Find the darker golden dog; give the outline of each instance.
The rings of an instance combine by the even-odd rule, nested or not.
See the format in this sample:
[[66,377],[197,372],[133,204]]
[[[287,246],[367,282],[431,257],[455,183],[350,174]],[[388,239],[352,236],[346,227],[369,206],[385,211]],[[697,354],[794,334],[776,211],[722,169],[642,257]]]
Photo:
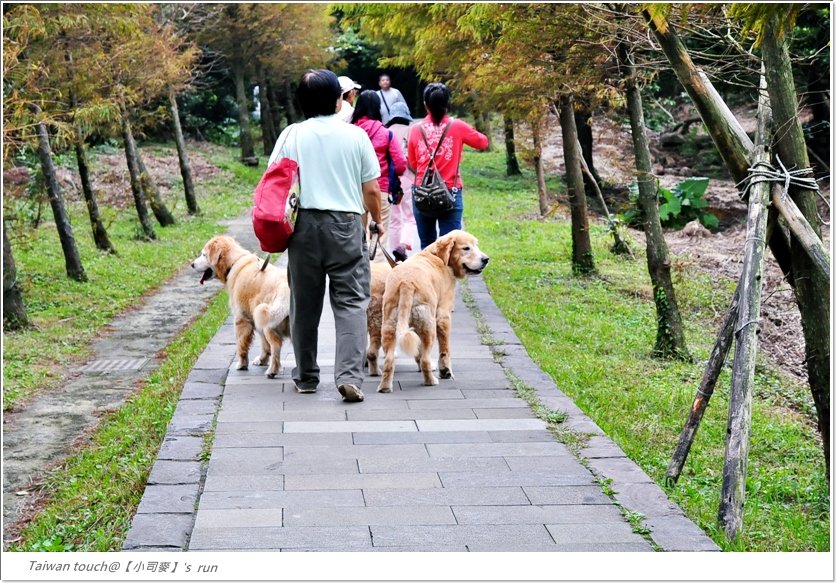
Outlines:
[[385,353],[383,376],[378,388],[378,392],[391,392],[393,381],[396,343],[405,352],[415,357],[423,374],[425,385],[437,385],[438,381],[432,373],[430,354],[437,337],[439,344],[439,358],[438,367],[441,378],[453,378],[450,350],[451,312],[455,297],[455,282],[469,274],[481,273],[490,259],[478,248],[477,239],[467,232],[455,230],[442,237],[391,271],[386,280],[383,303],[382,347]]

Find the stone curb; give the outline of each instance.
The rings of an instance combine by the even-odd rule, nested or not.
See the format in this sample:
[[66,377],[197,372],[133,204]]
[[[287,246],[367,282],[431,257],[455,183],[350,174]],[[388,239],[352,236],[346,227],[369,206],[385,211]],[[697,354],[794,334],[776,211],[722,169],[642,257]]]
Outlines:
[[595,475],[610,480],[615,500],[626,509],[643,514],[652,539],[664,551],[720,551],[719,547],[670,500],[659,486],[609,438],[603,432],[569,397],[564,394],[530,357],[511,327],[493,300],[481,276],[471,276],[464,283],[473,298],[476,310],[490,330],[490,335],[496,343],[490,348],[501,355],[500,364],[536,392],[538,399],[544,406],[567,413],[569,418],[561,425],[575,432],[593,434],[588,443],[580,452],[580,457],[586,460]]
[[228,319],[207,344],[187,378],[177,406],[167,428],[167,431],[141,500],[123,545],[123,551],[140,552],[164,551],[173,552],[186,550],[194,524],[197,505],[205,479],[205,462],[200,459],[204,438],[212,429],[213,421],[218,412],[229,367],[218,368],[219,361],[231,363],[235,355],[234,332]]

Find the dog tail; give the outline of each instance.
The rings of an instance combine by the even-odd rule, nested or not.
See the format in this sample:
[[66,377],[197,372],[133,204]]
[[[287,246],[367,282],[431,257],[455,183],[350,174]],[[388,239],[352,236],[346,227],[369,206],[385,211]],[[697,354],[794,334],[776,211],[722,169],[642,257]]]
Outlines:
[[288,302],[280,297],[278,297],[271,303],[261,303],[253,310],[253,318],[256,329],[261,330],[270,327],[278,329],[281,323],[289,314],[289,307]]
[[417,356],[420,344],[420,339],[414,330],[410,329],[409,324],[415,290],[411,285],[402,285],[399,290],[398,313],[396,332],[397,343],[405,353],[413,357]]

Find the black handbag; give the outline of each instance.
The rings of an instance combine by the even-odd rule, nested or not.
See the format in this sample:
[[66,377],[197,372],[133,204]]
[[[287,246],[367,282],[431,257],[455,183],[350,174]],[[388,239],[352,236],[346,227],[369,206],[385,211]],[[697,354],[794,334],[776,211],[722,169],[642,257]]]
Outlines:
[[[400,178],[396,173],[390,150],[387,148],[388,178],[388,200],[390,204],[396,205],[400,203],[404,194],[400,180]],[[390,145],[393,138],[393,132],[389,130],[389,141]]]
[[[424,175],[421,180],[420,184],[415,186],[413,190],[413,204],[421,213],[433,217],[443,216],[454,208],[455,197],[442,178],[436,166],[435,157],[450,126],[449,122],[444,129]],[[430,150],[423,128],[419,125],[419,129],[428,151]]]

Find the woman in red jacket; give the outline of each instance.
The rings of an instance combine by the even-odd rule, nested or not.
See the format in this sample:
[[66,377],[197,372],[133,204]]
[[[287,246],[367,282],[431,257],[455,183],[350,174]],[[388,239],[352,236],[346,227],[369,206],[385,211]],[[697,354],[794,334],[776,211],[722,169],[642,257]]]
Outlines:
[[[389,159],[394,166],[395,173],[398,177],[406,171],[407,163],[398,139],[382,124],[380,110],[381,104],[380,99],[374,91],[367,90],[362,92],[355,103],[351,122],[360,127],[368,134],[378,158],[381,174],[378,180],[381,193],[381,218],[384,224],[384,234],[380,244],[388,249],[387,242],[391,208],[388,199],[389,175]],[[382,261],[383,256],[379,254]]]
[[[422,248],[431,244],[439,237],[462,227],[463,202],[461,178],[459,172],[459,165],[464,144],[479,150],[486,150],[489,145],[489,139],[465,122],[457,119],[452,119],[447,115],[450,105],[450,90],[442,83],[431,83],[425,88],[423,96],[425,107],[429,113],[426,118],[411,128],[407,149],[409,167],[415,171],[415,182],[420,182],[427,170],[433,152],[438,148],[435,158],[435,164],[442,178],[455,197],[454,207],[444,215],[438,217],[429,216],[414,207],[414,214]],[[443,134],[443,142],[438,146]]]

